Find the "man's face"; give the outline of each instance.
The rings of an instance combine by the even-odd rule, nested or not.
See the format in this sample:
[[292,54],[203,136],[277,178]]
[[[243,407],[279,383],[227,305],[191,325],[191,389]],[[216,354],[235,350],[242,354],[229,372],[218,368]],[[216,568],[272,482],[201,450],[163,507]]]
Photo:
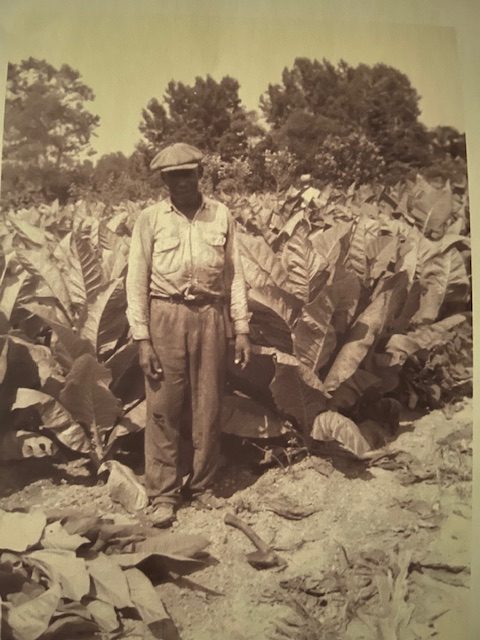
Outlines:
[[177,201],[183,203],[187,203],[196,199],[198,195],[198,189],[200,176],[200,172],[198,168],[194,169],[186,169],[163,172],[162,175],[163,179],[169,190],[171,197]]

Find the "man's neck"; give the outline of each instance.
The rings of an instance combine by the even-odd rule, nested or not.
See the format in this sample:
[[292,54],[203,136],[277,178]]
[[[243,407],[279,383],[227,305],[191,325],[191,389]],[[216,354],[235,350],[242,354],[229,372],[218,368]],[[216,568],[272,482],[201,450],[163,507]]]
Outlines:
[[198,192],[196,198],[188,202],[179,203],[173,198],[170,199],[175,208],[187,217],[192,219],[201,206],[203,201],[202,193]]

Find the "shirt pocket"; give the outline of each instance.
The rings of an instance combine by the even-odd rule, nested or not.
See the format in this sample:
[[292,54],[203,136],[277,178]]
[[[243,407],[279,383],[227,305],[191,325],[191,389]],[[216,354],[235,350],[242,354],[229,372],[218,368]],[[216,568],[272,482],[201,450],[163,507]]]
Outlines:
[[172,273],[179,270],[181,263],[180,238],[175,236],[166,236],[155,240],[153,251],[153,265],[155,269],[159,274],[164,275]]
[[205,249],[204,264],[207,267],[220,270],[223,269],[224,263],[224,256],[226,239],[226,235],[221,232],[204,232],[203,237]]

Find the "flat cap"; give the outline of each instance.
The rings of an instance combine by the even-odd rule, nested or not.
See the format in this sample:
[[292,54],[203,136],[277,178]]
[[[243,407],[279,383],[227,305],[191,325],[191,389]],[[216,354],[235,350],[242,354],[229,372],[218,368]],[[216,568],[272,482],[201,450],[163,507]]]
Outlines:
[[184,143],[175,143],[166,147],[156,154],[150,164],[150,169],[159,169],[162,171],[171,171],[185,169],[191,169],[196,168],[203,157],[202,152],[194,146]]

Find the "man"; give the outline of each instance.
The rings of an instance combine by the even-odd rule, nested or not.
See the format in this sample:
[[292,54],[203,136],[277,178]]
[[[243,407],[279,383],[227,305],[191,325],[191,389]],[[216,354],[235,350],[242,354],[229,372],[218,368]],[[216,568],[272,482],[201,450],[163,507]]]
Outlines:
[[145,434],[145,465],[146,487],[152,506],[151,519],[156,526],[168,526],[175,519],[175,511],[181,500],[182,480],[180,446],[180,434],[186,411],[190,412],[192,455],[188,487],[192,497],[208,507],[214,506],[215,498],[211,492],[219,455],[219,415],[226,364],[226,330],[231,318],[235,338],[235,362],[245,368],[250,356],[246,291],[233,219],[225,205],[202,195],[199,189],[202,153],[190,144],[176,143],[165,148],[152,159],[151,169],[159,169],[171,196],[141,212],[134,227],[130,252],[127,280],[128,317],[133,337],[139,344],[139,356],[146,383],[147,419]]

